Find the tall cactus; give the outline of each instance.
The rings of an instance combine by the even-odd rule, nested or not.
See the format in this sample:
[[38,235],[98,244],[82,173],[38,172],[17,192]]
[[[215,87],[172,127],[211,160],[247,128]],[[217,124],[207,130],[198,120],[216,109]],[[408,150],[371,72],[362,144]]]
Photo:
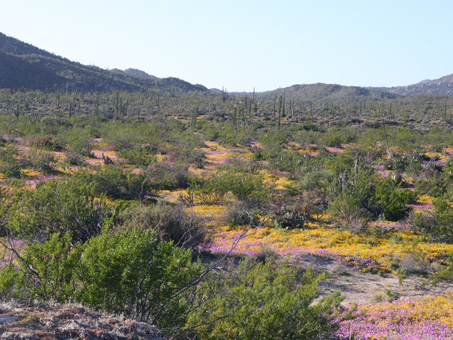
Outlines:
[[281,125],[281,120],[283,104],[283,99],[282,95],[279,95],[278,102],[278,125],[279,129]]
[[197,118],[199,113],[199,109],[198,102],[197,102],[196,106],[193,110],[191,116],[190,126],[191,128],[195,128],[197,123]]

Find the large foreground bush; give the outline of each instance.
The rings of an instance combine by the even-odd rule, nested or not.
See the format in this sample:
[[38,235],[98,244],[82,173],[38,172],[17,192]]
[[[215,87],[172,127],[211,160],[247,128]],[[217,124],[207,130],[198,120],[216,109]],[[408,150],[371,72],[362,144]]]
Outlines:
[[161,242],[153,232],[138,232],[132,231],[110,232],[106,231],[97,237],[93,237],[85,243],[71,247],[72,236],[68,233],[63,236],[55,234],[47,241],[42,244],[30,244],[22,251],[17,264],[11,263],[0,271],[0,292],[2,296],[25,300],[37,299],[42,301],[55,300],[59,302],[79,302],[99,310],[120,314],[146,322],[152,322],[170,333],[184,324],[185,314],[189,309],[188,295],[184,289],[197,278],[201,271],[200,265],[192,260],[191,252],[174,246],[171,242]]
[[325,276],[318,276],[310,268],[302,275],[298,274],[295,269],[286,266],[276,269],[271,262],[264,264],[255,262],[251,259],[242,261],[237,269],[231,267],[225,275],[218,278],[205,281],[199,291],[202,305],[189,315],[188,322],[186,327],[199,335],[201,339],[311,339],[324,339],[332,336],[337,327],[332,318],[342,299],[339,295],[335,294],[330,297],[314,302],[318,296],[317,285]]

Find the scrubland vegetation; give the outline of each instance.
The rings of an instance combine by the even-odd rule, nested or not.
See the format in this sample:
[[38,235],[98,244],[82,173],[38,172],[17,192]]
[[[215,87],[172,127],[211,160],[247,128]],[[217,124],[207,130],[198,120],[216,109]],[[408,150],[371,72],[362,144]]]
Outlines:
[[[231,339],[441,339],[453,338],[452,298],[453,224],[453,103],[449,97],[436,96],[371,98],[367,100],[307,101],[285,93],[236,95],[223,92],[176,94],[169,92],[53,92],[1,90],[0,95],[0,214],[2,261],[0,277],[0,294],[3,300],[77,302],[96,309],[152,323],[174,338]],[[443,295],[402,300],[394,291],[376,292],[375,299],[353,306],[338,293],[319,294],[319,283],[336,275],[300,265],[299,257],[307,255],[336,262],[352,271],[366,272],[371,276],[397,276],[402,283],[417,276],[428,288],[441,283],[447,287]]]

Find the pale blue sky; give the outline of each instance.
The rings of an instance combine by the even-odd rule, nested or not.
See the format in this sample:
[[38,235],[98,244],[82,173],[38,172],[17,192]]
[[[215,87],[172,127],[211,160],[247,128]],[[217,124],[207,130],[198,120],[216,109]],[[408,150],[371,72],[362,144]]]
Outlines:
[[317,0],[243,1],[231,0],[126,0],[2,0],[0,7],[0,32],[74,61],[111,69],[137,68],[159,77],[173,76],[209,87],[226,88],[230,91],[264,91],[295,84],[328,83],[363,86],[391,86],[408,85],[426,79],[434,79],[453,73],[453,1],[445,0],[418,1],[394,0]]

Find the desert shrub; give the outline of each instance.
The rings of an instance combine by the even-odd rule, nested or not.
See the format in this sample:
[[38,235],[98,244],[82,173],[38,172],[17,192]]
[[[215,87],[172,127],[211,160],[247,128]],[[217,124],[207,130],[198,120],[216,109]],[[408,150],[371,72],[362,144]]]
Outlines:
[[305,213],[305,215],[309,217],[314,216],[317,220],[322,216],[328,207],[328,203],[327,190],[330,184],[333,180],[333,176],[330,172],[320,169],[315,168],[310,171],[306,171],[304,175],[293,184],[285,186],[288,195],[290,200],[298,200],[298,208]]
[[205,164],[204,155],[201,151],[194,149],[184,149],[180,151],[174,151],[174,153],[175,157],[173,158],[175,162],[186,164],[194,164],[195,167],[199,168],[203,168]]
[[72,176],[85,181],[85,182],[94,184],[96,195],[105,195],[111,198],[122,199],[132,199],[141,200],[145,199],[147,194],[153,189],[153,185],[148,174],[144,172],[135,173],[131,170],[124,170],[122,167],[114,165],[107,165],[95,173],[84,171],[80,171]]
[[388,177],[376,183],[375,192],[379,207],[384,215],[386,219],[393,221],[399,220],[407,215],[411,209],[407,204],[416,202],[417,196],[416,192],[406,189],[400,189],[401,184],[391,177]]
[[97,235],[101,232],[103,225],[109,221],[113,213],[112,208],[107,205],[105,195],[97,196],[95,187],[93,183],[88,183],[77,176],[68,180],[53,179],[37,184],[35,191],[17,189],[12,196],[12,200],[5,212],[9,233],[45,239],[51,234],[58,232],[62,233],[71,232],[74,241],[84,241],[93,236]]
[[[74,126],[67,118],[57,117],[46,116],[41,119],[41,121],[39,125],[40,129],[37,133],[42,134],[46,136],[55,136],[61,134],[61,133],[70,129]],[[62,144],[57,143],[58,146]]]
[[1,171],[5,176],[7,178],[14,178],[19,179],[24,176],[23,175],[22,169],[21,167],[17,165],[12,165],[14,166],[8,166],[2,167]]
[[453,183],[453,160],[451,159],[450,159],[443,169],[443,176],[444,182],[451,186]]
[[152,231],[124,231],[115,233],[106,233],[87,242],[82,249],[78,279],[85,285],[75,294],[76,300],[88,305],[110,312],[119,313],[146,322],[151,322],[167,331],[182,324],[189,305],[184,301],[185,294],[177,294],[186,286],[200,273],[201,267],[196,263],[192,263],[191,251],[175,247],[171,242],[161,242]]
[[54,171],[54,165],[56,161],[55,157],[52,153],[40,150],[35,149],[31,149],[29,155],[27,159],[23,161],[26,165],[34,169],[42,171],[46,173]]
[[91,156],[91,153],[93,144],[91,140],[93,138],[89,131],[82,129],[75,129],[67,132],[63,138],[66,141],[67,147],[70,150],[75,153],[86,157]]
[[317,285],[325,276],[316,276],[313,270],[309,269],[302,275],[298,274],[296,270],[284,265],[277,270],[271,262],[263,264],[250,259],[241,262],[237,269],[231,268],[218,277],[204,282],[199,291],[203,299],[202,308],[196,309],[189,315],[186,330],[197,334],[200,338],[207,339],[314,339],[327,338],[333,335],[338,326],[334,319],[333,315],[338,308],[342,299],[336,294],[315,302],[318,296]]
[[393,170],[400,172],[404,172],[406,169],[410,164],[410,160],[408,156],[404,154],[394,154],[390,159],[386,160],[385,165],[386,169]]
[[232,146],[245,145],[249,145],[253,135],[250,129],[240,129],[236,130],[230,126],[226,126],[218,130],[218,136],[217,140],[219,140],[222,144]]
[[189,184],[190,179],[190,175],[188,171],[188,166],[184,164],[180,163],[175,163],[167,161],[168,162],[153,163],[147,167],[144,173],[149,179],[152,188],[156,190],[173,190],[179,188],[187,188]]
[[304,191],[301,197],[300,208],[304,211],[306,215],[317,220],[318,220],[325,215],[329,203],[326,195],[324,191],[320,190],[313,191]]
[[17,158],[19,154],[17,148],[13,145],[10,144],[5,147],[0,148],[0,171],[5,174],[6,177],[14,177],[19,178],[20,176],[21,165]]
[[196,151],[197,148],[204,146],[204,137],[200,134],[194,134],[192,130],[188,129],[185,131],[180,122],[173,122],[178,125],[177,127],[168,129],[168,122],[166,128],[167,128],[166,132],[168,133],[168,140],[175,150],[181,151],[181,156],[184,157],[185,152],[189,155],[192,151]]
[[46,149],[51,148],[53,143],[51,138],[42,136],[34,136],[36,137],[31,137],[27,139],[24,143],[27,146],[31,146],[39,148],[44,148]]
[[224,166],[218,166],[219,170],[224,169],[228,171],[230,169],[235,169],[235,171],[243,173],[255,173],[259,171],[261,167],[258,161],[254,158],[249,159],[248,157],[246,158],[240,156],[234,155],[229,157],[228,157],[227,161],[226,161]]
[[[448,185],[441,173],[436,172],[428,176],[423,176],[417,179],[417,183],[416,190],[420,192],[429,193],[430,196],[437,197],[441,196],[447,192]],[[444,175],[447,173],[445,171]]]
[[405,254],[400,258],[398,262],[399,266],[399,270],[404,273],[413,273],[424,274],[429,271],[429,262],[424,255],[417,252],[413,252],[411,253]]
[[263,134],[259,136],[259,141],[268,148],[269,147],[279,147],[288,142],[289,142],[289,135],[286,130],[280,129],[272,129],[274,130],[270,130],[265,134]]
[[220,128],[213,124],[209,122],[204,122],[201,124],[203,133],[205,135],[206,139],[210,141],[214,141],[218,139],[220,134]]
[[446,195],[441,196],[433,199],[433,204],[435,209],[434,212],[430,212],[414,214],[411,215],[409,220],[414,229],[423,233],[435,241],[446,242],[453,242],[453,217],[452,200]]
[[41,125],[45,131],[47,133],[49,133],[56,134],[51,132],[55,131],[58,131],[58,129],[52,130],[52,128],[69,128],[73,125],[67,118],[59,117],[46,116],[41,119]]
[[245,202],[239,201],[228,205],[224,211],[222,218],[225,223],[226,224],[232,227],[237,226],[246,226],[251,225],[256,226],[260,225],[260,218],[263,214],[263,212],[255,207],[251,206]]
[[322,135],[321,142],[325,145],[329,147],[341,147],[342,144],[345,144],[355,142],[357,139],[355,132],[352,130],[344,129],[340,129],[342,130],[330,130],[326,132]]
[[276,143],[268,145],[259,153],[260,157],[268,162],[270,167],[282,171],[289,172],[293,172],[304,163],[304,157],[298,153],[290,151],[285,149],[280,145]]
[[12,145],[7,145],[7,147],[0,149],[0,172],[4,173],[6,177],[13,177],[20,178],[22,169],[27,167],[43,171],[44,172],[51,172],[53,169],[55,161],[55,157],[52,153],[42,150],[31,148],[27,154],[20,156],[17,148]]
[[244,202],[251,208],[258,208],[263,205],[269,200],[272,193],[272,185],[264,182],[262,176],[254,175],[243,173],[233,173],[229,172],[210,176],[200,181],[192,180],[190,184],[190,191],[193,198],[201,203],[224,203],[227,194],[230,192],[239,200]]
[[190,182],[188,190],[187,189],[188,194],[184,196],[184,201],[192,205],[196,203],[194,202],[205,204],[220,204],[225,202],[226,196],[230,189],[227,184],[221,176],[212,175],[212,176],[199,180],[199,179],[192,178]]
[[237,199],[246,202],[251,206],[255,206],[258,207],[268,201],[272,192],[272,185],[265,183],[263,177],[254,175],[246,174],[236,174],[228,173],[220,176],[224,182],[226,187],[229,187],[232,194],[236,196]]
[[188,293],[183,290],[201,273],[201,266],[197,263],[193,263],[191,252],[174,246],[171,242],[161,242],[152,231],[129,231],[125,230],[117,232],[107,231],[98,236],[93,237],[83,244],[72,246],[70,233],[52,235],[49,240],[41,244],[31,244],[21,251],[22,255],[17,264],[12,263],[0,270],[0,294],[30,301],[34,299],[45,301],[52,299],[61,303],[68,302],[78,302],[102,311],[119,314],[145,322],[150,322],[170,333],[184,324],[186,314],[190,308],[187,302]]
[[306,169],[304,175],[300,177],[300,178],[297,182],[287,189],[294,194],[294,195],[305,191],[322,190],[326,190],[331,182],[333,181],[333,177],[332,173],[321,168],[322,169],[317,168],[310,169]]
[[289,204],[278,204],[273,206],[272,213],[272,217],[274,226],[287,229],[304,228],[306,224],[310,218],[310,214],[304,209],[305,207],[299,202],[292,202]]
[[331,173],[333,175],[338,176],[349,169],[353,169],[355,162],[355,157],[351,157],[351,156],[345,153],[341,154],[334,154],[324,151],[319,153],[319,161],[322,161],[324,169]]
[[448,265],[430,276],[430,280],[433,284],[437,284],[439,282],[443,280],[453,281],[453,253],[452,251],[449,255],[448,260]]
[[155,147],[147,146],[143,147],[139,146],[132,146],[134,147],[120,148],[118,154],[120,157],[125,159],[128,164],[142,167],[146,167],[155,162],[155,154],[157,149]]
[[257,253],[253,255],[251,255],[252,260],[253,260],[259,263],[265,264],[267,263],[278,264],[282,257],[277,251],[268,247],[262,247],[262,249]]
[[375,205],[374,187],[370,184],[371,172],[366,171],[362,171],[348,179],[346,174],[334,181],[329,189],[329,194],[332,200],[329,210],[333,218],[336,222],[352,229],[354,231],[360,231],[364,229],[372,216]]
[[132,141],[133,136],[127,136],[127,137],[116,140],[111,144],[109,144],[109,148],[112,149],[117,152],[121,153],[125,151],[125,150],[129,150],[133,148],[134,148],[135,144],[134,141]]
[[146,230],[154,230],[158,238],[164,241],[172,241],[175,245],[189,248],[195,246],[204,240],[206,233],[206,227],[204,221],[199,217],[193,214],[187,212],[181,204],[172,204],[161,202],[153,205],[143,205],[133,206],[127,209],[119,215],[119,219],[124,228]]
[[85,161],[83,155],[75,151],[71,150],[70,150],[65,153],[66,159],[65,163],[66,163],[73,166],[81,166],[85,164]]
[[55,301],[64,302],[70,299],[75,289],[73,278],[73,272],[79,259],[78,254],[71,254],[71,247],[72,234],[69,232],[62,236],[58,233],[52,234],[48,241],[42,243],[29,243],[24,249],[20,250],[21,254],[19,261],[9,263],[9,264],[0,270],[0,295],[4,297],[8,297],[26,301],[30,301],[36,298],[42,301],[48,301],[51,299]]

